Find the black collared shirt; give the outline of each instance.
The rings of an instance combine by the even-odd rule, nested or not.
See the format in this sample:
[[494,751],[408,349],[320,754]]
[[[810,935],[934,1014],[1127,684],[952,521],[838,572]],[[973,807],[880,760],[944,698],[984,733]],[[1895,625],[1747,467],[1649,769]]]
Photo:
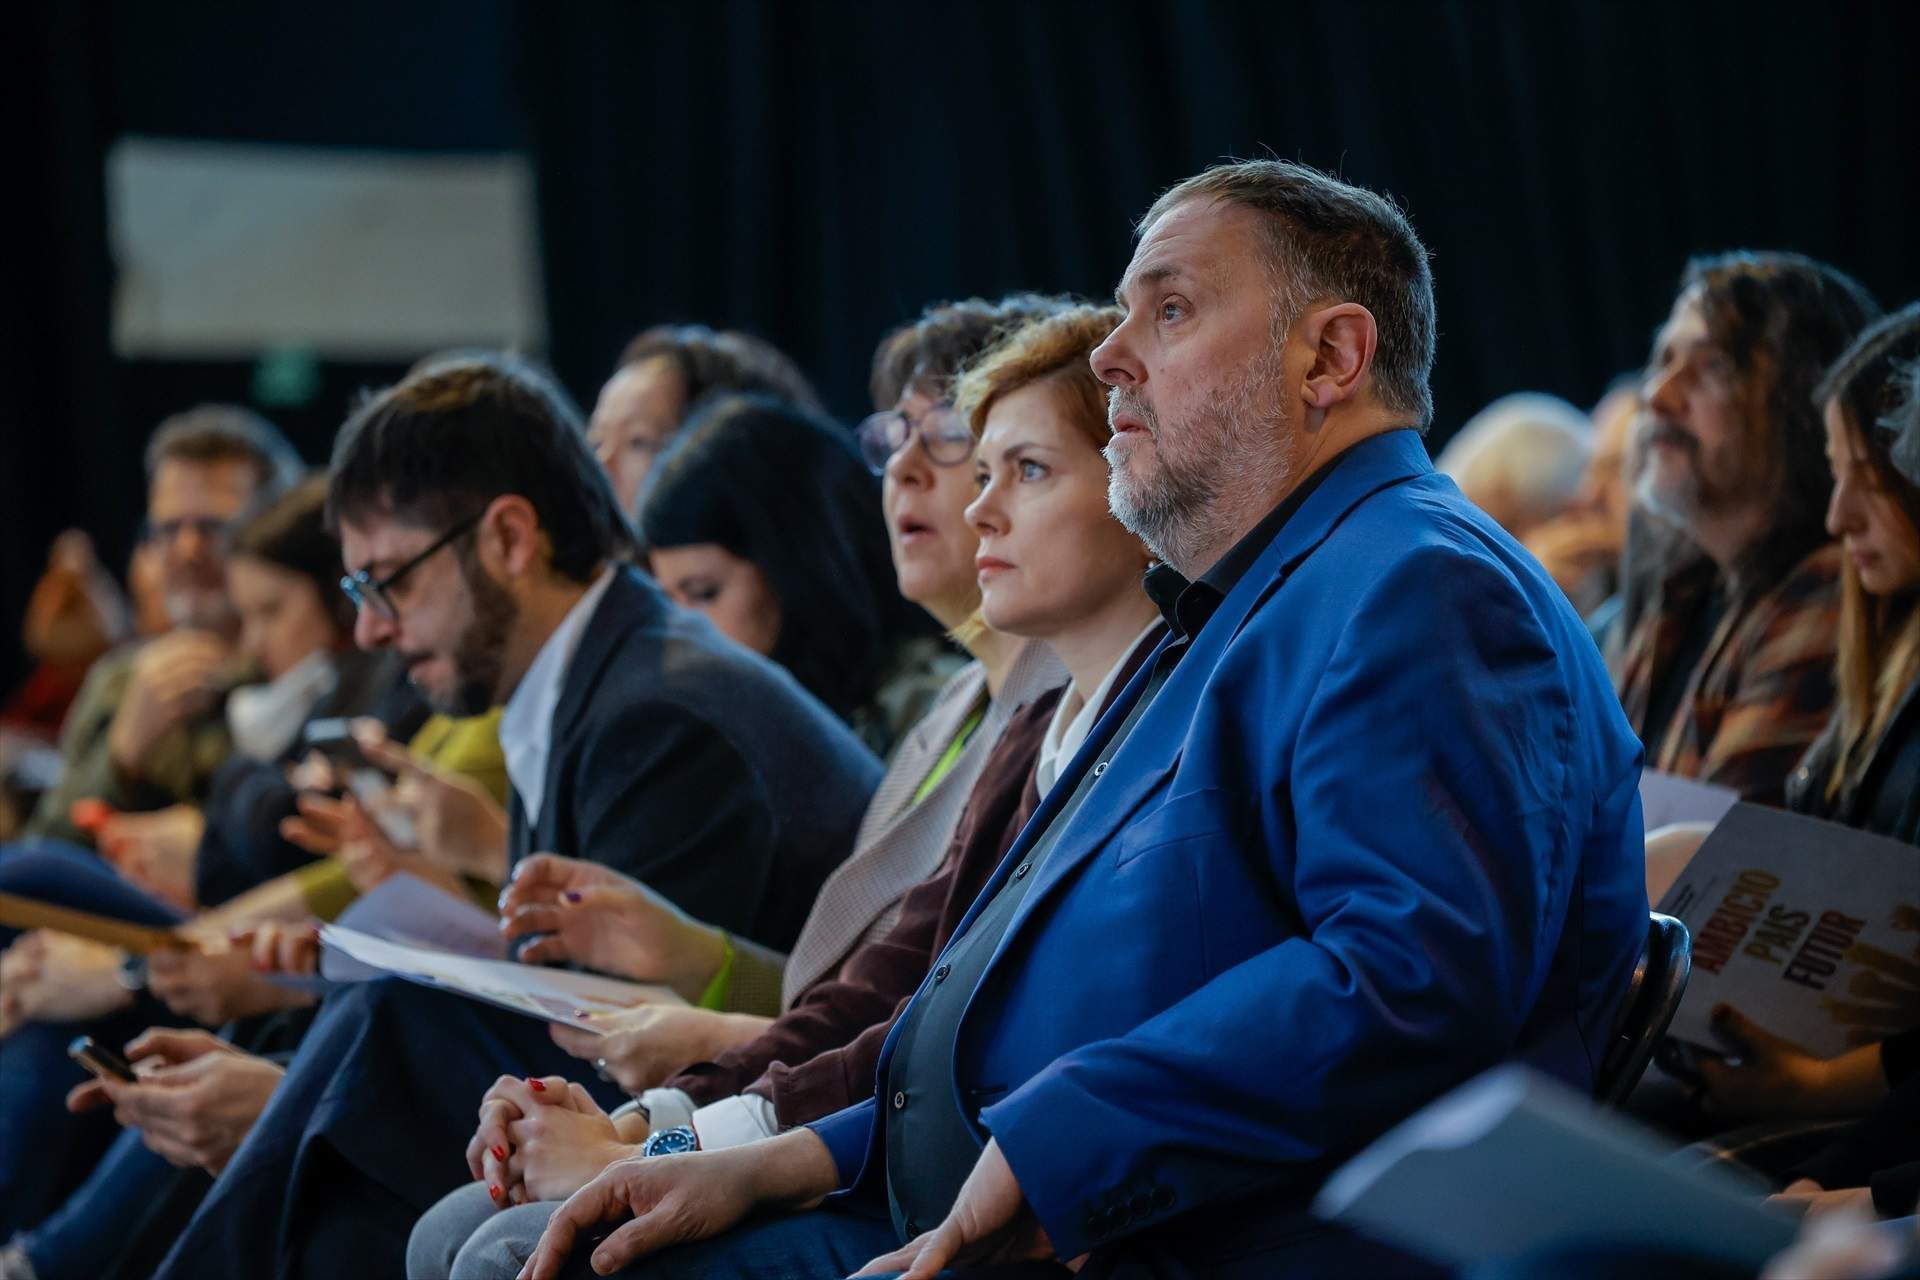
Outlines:
[[969,1095],[956,1101],[953,1064],[961,1014],[1036,876],[1111,760],[1219,606],[1338,461],[1338,457],[1302,483],[1202,576],[1190,582],[1170,566],[1156,565],[1147,572],[1144,587],[1168,621],[1172,636],[1158,652],[1146,686],[1024,859],[1003,882],[965,932],[953,940],[903,1017],[877,1109],[885,1143],[887,1193],[893,1222],[903,1242],[937,1225],[947,1214],[981,1150],[971,1125],[988,1100]]

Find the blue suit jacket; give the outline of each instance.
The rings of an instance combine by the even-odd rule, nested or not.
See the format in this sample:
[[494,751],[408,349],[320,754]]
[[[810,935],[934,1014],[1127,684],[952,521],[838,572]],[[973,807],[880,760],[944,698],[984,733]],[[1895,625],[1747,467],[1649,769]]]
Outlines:
[[[960,1029],[953,1088],[998,1143],[1062,1258],[1206,1205],[1257,1194],[1296,1203],[1342,1158],[1421,1105],[1497,1061],[1516,1058],[1588,1088],[1647,928],[1638,784],[1641,754],[1586,630],[1540,565],[1431,468],[1417,434],[1395,430],[1347,452],[1230,592],[1071,819],[970,999]],[[1145,686],[1145,669],[1113,706],[974,905],[974,914],[1029,851]],[[871,1101],[817,1123],[847,1186],[877,1185],[885,1160]]]

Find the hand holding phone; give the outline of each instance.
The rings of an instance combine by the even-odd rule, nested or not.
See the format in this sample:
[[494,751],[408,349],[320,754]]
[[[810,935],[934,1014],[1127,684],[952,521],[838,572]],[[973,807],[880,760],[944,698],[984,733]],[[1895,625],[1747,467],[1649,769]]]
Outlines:
[[132,1067],[123,1056],[98,1043],[92,1036],[82,1035],[70,1042],[67,1052],[72,1059],[101,1079],[109,1079],[124,1083],[137,1083],[137,1078]]

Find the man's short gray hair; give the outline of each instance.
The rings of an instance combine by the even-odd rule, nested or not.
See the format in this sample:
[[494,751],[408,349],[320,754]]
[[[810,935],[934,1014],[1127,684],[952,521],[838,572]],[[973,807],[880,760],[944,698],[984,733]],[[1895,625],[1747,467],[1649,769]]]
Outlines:
[[1363,305],[1374,317],[1379,337],[1372,373],[1376,396],[1386,408],[1407,416],[1409,424],[1425,432],[1434,415],[1429,383],[1436,343],[1435,305],[1428,255],[1404,213],[1390,199],[1301,164],[1276,159],[1221,163],[1171,188],[1156,201],[1136,227],[1136,237],[1174,207],[1195,199],[1224,200],[1263,214],[1271,252],[1270,269],[1279,292],[1281,314],[1289,326],[1316,299],[1333,298]]

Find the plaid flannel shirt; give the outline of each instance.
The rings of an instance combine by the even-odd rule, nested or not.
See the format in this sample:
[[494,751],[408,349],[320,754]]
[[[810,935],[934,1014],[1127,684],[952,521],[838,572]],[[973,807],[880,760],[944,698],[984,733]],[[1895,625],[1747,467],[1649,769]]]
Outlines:
[[1690,673],[1672,722],[1662,726],[1645,724],[1654,681],[1680,644],[1693,611],[1704,607],[1713,585],[1712,567],[1696,560],[1669,577],[1628,640],[1616,671],[1616,685],[1630,722],[1647,747],[1647,767],[1729,787],[1748,800],[1782,805],[1786,780],[1827,721],[1833,707],[1841,548],[1827,543],[1769,583],[1748,588],[1730,602],[1695,669]]

